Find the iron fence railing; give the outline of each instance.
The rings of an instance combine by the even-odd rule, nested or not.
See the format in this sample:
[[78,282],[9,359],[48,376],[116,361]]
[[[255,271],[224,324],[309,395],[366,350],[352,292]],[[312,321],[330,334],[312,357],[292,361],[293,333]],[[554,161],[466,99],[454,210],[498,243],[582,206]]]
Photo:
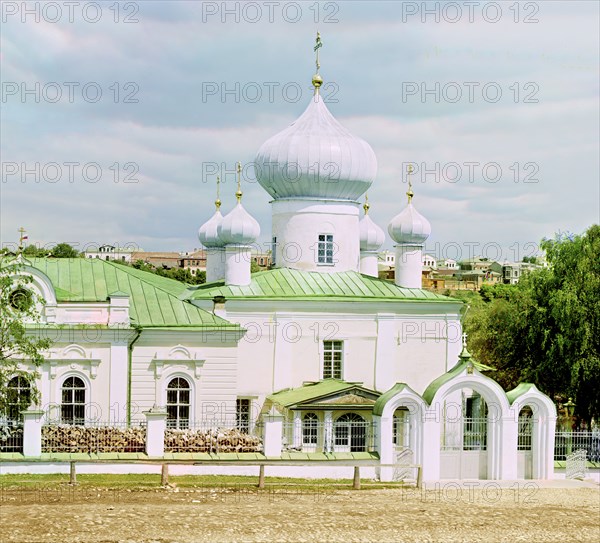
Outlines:
[[596,428],[590,431],[557,431],[555,436],[554,459],[558,461],[562,461],[566,460],[568,456],[577,450],[585,450],[586,457],[588,461],[596,462],[600,462],[600,428]]
[[523,416],[518,418],[518,432],[517,451],[531,451],[532,447],[532,439],[533,419],[528,416]]
[[375,450],[376,429],[374,423],[367,421],[347,421],[339,422],[307,421],[296,422],[292,421],[284,423],[283,436],[283,451],[319,452],[369,452]]
[[23,423],[19,421],[5,421],[0,423],[0,452],[9,453],[23,453],[23,442],[24,436],[23,427]]

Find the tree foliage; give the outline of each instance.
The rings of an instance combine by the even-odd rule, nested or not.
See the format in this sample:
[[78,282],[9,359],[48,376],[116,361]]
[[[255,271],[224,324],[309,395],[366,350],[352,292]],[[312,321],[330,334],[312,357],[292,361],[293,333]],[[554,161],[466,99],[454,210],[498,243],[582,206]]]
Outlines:
[[517,285],[487,285],[482,288],[479,301],[473,304],[465,320],[465,328],[469,334],[471,349],[480,361],[498,369],[492,376],[508,390],[521,382],[532,382],[554,399],[564,400],[571,396],[577,405],[575,414],[588,422],[593,417],[598,420],[600,413],[600,298],[600,226],[595,225],[579,236],[560,234],[551,239],[542,240],[541,247],[546,253],[549,266],[524,275]]
[[50,252],[51,256],[55,258],[76,258],[80,257],[80,252],[67,243],[59,243],[52,248]]
[[[206,271],[198,271],[194,276],[188,269],[180,268],[170,268],[156,267],[142,260],[137,260],[131,264],[134,268],[177,280],[189,284],[201,284],[206,282]],[[126,265],[128,264],[120,263]]]
[[0,415],[5,414],[10,400],[8,386],[9,381],[15,377],[21,377],[27,380],[31,387],[30,400],[34,403],[39,401],[39,392],[35,384],[35,380],[38,376],[37,369],[45,360],[44,353],[51,345],[51,340],[44,338],[40,338],[27,329],[27,323],[40,322],[40,311],[43,301],[28,286],[32,281],[31,277],[19,273],[22,267],[18,264],[6,264],[0,267]]

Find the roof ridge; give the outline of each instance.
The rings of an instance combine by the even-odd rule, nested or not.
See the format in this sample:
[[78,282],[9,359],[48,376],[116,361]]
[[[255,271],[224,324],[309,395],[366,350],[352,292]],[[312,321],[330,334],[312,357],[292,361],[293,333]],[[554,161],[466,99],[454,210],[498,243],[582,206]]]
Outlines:
[[[116,269],[124,271],[127,275],[132,276],[145,283],[175,298],[180,301],[185,302],[189,302],[187,298],[181,298],[177,296],[160,286],[152,284],[150,281],[145,281],[134,273],[130,273],[125,268],[130,266],[125,266],[116,264],[110,261],[105,261],[103,262],[109,264]],[[175,282],[188,287],[192,285],[182,282],[178,280],[158,275],[151,272],[147,272],[143,270],[139,270],[132,268],[136,270],[136,272],[140,272],[143,274],[147,273],[166,280]],[[187,292],[188,288],[184,288],[183,292]]]
[[[155,285],[148,281],[145,281],[134,273],[130,273],[125,268],[130,266],[124,266],[108,261],[103,262],[110,264],[113,268],[124,271],[127,274],[129,282],[129,277],[134,277],[146,285],[165,293],[169,297],[171,307],[174,313],[175,313],[171,299],[172,298],[183,304],[185,304],[194,310],[199,314],[205,313],[212,316],[217,321],[222,321],[227,323],[231,323],[228,320],[213,314],[206,310],[199,307],[194,304],[187,298],[181,298],[159,286]],[[187,285],[187,284],[177,280],[160,276],[157,276],[165,279],[174,281],[183,285]],[[165,320],[164,315],[163,308],[159,307],[162,319]],[[152,275],[152,272],[146,272],[142,270],[135,270],[138,272],[147,273]],[[187,293],[187,288],[183,290],[182,294]]]

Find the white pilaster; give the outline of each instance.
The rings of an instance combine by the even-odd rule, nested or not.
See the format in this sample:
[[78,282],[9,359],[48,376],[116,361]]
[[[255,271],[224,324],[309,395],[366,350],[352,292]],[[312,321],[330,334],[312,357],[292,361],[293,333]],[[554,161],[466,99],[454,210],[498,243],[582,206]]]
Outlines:
[[293,447],[302,447],[302,438],[303,440],[302,431],[302,415],[301,411],[294,411],[294,416],[293,423],[294,421],[293,432]]
[[265,457],[281,457],[283,433],[283,416],[278,413],[273,409],[263,420],[263,449]]
[[[500,470],[499,479],[517,479],[517,474],[518,454],[517,450],[518,442],[518,419],[512,413],[502,417],[500,431],[499,456]],[[491,420],[488,424],[495,424]]]
[[333,412],[329,410],[324,411],[324,452],[329,453],[333,452]]
[[164,457],[164,437],[166,426],[166,421],[168,415],[166,411],[152,409],[143,413],[146,417],[147,425],[146,448],[146,454],[151,457]]
[[33,410],[27,410],[22,412],[23,418],[23,453],[25,457],[39,457],[41,454],[41,433],[44,411],[32,409]]
[[110,419],[110,421],[119,422],[126,420],[128,407],[127,404],[127,390],[129,377],[128,370],[128,346],[126,342],[116,342],[111,344],[110,349],[109,400],[109,413],[103,419]]
[[394,354],[396,348],[394,331],[395,323],[393,314],[377,314],[377,332],[375,360],[375,379],[374,388],[381,391],[388,390],[394,382],[394,366],[396,362]]

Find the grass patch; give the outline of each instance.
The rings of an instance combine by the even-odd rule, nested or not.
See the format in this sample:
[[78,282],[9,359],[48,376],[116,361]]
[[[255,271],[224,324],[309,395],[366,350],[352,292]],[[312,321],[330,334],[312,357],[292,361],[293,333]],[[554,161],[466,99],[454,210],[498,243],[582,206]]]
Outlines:
[[[155,490],[160,486],[161,474],[77,474],[77,485],[82,488],[115,489],[126,489],[134,491]],[[257,476],[211,475],[195,475],[169,476],[169,484],[183,489],[205,488],[226,489],[234,489],[256,487],[258,483],[258,473]],[[317,490],[349,490],[352,486],[352,479],[304,479],[266,476],[265,481],[267,489],[283,490],[288,489]],[[0,476],[0,485],[3,490],[24,490],[42,487],[49,488],[67,485],[69,481],[69,474],[7,474]],[[380,483],[367,479],[362,479],[361,486],[366,489],[397,488],[401,487],[403,483]]]

